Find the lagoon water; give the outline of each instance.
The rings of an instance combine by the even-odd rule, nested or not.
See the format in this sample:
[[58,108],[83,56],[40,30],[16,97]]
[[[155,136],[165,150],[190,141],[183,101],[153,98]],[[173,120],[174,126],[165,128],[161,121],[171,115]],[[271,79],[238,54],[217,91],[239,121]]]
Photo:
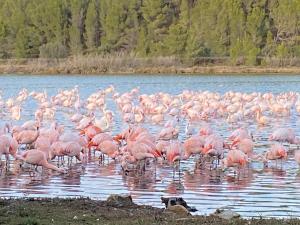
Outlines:
[[[219,170],[202,169],[197,167],[196,159],[192,158],[182,163],[180,173],[177,171],[174,177],[172,168],[165,164],[149,165],[145,174],[141,175],[123,174],[119,164],[113,161],[106,161],[100,165],[96,158],[92,156],[87,164],[73,163],[64,176],[49,172],[38,173],[34,176],[30,176],[29,167],[20,171],[12,164],[9,172],[1,171],[0,184],[0,197],[67,197],[82,196],[104,200],[111,194],[132,194],[133,200],[137,203],[163,207],[160,200],[160,196],[182,196],[191,206],[195,206],[199,210],[197,214],[208,214],[221,207],[228,207],[246,217],[300,217],[300,175],[298,166],[293,160],[293,152],[298,146],[289,146],[288,160],[282,164],[271,163],[268,168],[264,168],[260,163],[253,163],[237,178],[231,170],[224,173]],[[78,84],[82,100],[86,99],[90,94],[113,84],[117,92],[122,93],[136,87],[140,87],[140,93],[149,94],[159,92],[165,92],[175,95],[179,94],[184,90],[207,91],[215,91],[222,94],[230,90],[241,92],[271,92],[275,94],[282,92],[300,92],[300,76],[294,75],[200,75],[114,75],[88,76],[64,75],[0,75],[0,88],[2,97],[6,99],[17,94],[22,88],[26,88],[30,91],[42,91],[46,90],[49,96],[57,94],[59,90],[72,88]],[[254,135],[256,145],[254,150],[259,153],[266,151],[270,143],[267,139],[274,127],[293,127],[300,136],[299,118],[294,109],[290,118],[278,118],[275,122],[265,127],[259,127],[249,121],[243,121],[249,128]],[[213,129],[225,138],[229,136],[235,125],[229,125],[223,121],[211,121]],[[112,99],[108,99],[108,108],[116,113],[112,134],[116,134],[126,127],[121,121],[115,104]],[[18,123],[34,118],[35,101],[30,98],[26,102],[22,111],[22,119]],[[57,120],[66,126],[66,129],[72,129],[67,112],[58,110]],[[162,126],[144,125],[155,135]],[[184,132],[185,122],[182,120],[179,139],[183,141],[185,139]],[[8,119],[3,117],[1,123]]]

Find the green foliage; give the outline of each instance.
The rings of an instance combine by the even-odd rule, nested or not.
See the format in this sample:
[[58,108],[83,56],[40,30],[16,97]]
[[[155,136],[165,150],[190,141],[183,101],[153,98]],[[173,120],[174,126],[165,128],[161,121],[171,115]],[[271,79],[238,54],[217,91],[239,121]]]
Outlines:
[[288,48],[283,44],[285,43],[281,43],[281,44],[277,46],[276,53],[277,57],[281,59],[283,59],[287,57],[288,57]]
[[253,44],[253,40],[249,39],[248,40],[244,40],[243,47],[244,52],[245,56],[245,64],[248,65],[256,65],[257,63],[257,56],[259,55],[260,51],[261,50],[257,47],[256,46],[254,42]]
[[100,46],[101,42],[100,43],[101,36],[101,32],[100,13],[100,0],[91,0],[88,6],[86,22],[86,36],[87,46],[90,51],[92,51],[96,49]]
[[40,57],[45,58],[64,58],[68,56],[68,51],[67,47],[58,42],[50,43],[52,42],[45,44],[40,47],[39,49],[40,53]]
[[24,219],[18,224],[23,225],[39,225],[40,223],[40,221],[39,220],[35,218],[28,217]]
[[38,34],[37,36],[37,31],[33,28],[21,28],[23,29],[19,29],[17,34],[16,35],[16,40],[15,45],[16,53],[15,51],[16,56],[21,58],[32,57],[38,57],[39,55],[39,50],[40,42]]
[[232,46],[230,50],[230,54],[232,61],[233,64],[237,65],[241,64],[250,65],[256,65],[257,63],[257,56],[259,55],[260,51],[261,50],[257,47],[255,45],[249,37],[248,39],[244,39],[242,40],[238,39],[236,42],[236,44]]
[[230,56],[233,64],[239,64],[244,63],[240,60],[243,60],[244,53],[243,50],[243,42],[239,39],[237,39],[234,45],[231,46],[230,52]]
[[255,65],[261,61],[257,58],[276,58],[282,61],[287,58],[300,57],[300,0],[174,0],[124,0],[120,1],[102,0],[0,0],[0,58],[27,57],[46,57],[55,58],[66,57],[73,54],[100,53],[131,53],[144,57],[167,56],[175,56],[185,58],[212,57],[230,57],[233,64]]
[[190,20],[189,22],[189,1],[187,0],[182,0],[180,6],[180,11],[179,18],[176,24],[175,21],[169,28],[168,35],[166,39],[166,43],[167,51],[168,54],[173,55],[181,56],[185,55],[185,50],[186,50],[189,27]]
[[169,30],[169,34],[167,38],[166,37],[166,42],[167,50],[168,54],[173,55],[183,55],[185,51],[187,39],[187,27],[182,25],[183,24],[177,23],[179,24],[174,24],[170,26]]
[[85,35],[86,31],[85,26],[87,11],[89,3],[89,0],[80,0],[82,1],[76,0],[78,1],[72,1],[71,8],[71,16],[72,22],[71,26],[69,30],[70,34],[70,44],[71,52],[74,54],[78,54],[83,53],[83,52],[86,48],[86,44]]
[[145,28],[141,27],[141,28],[138,34],[138,38],[137,45],[135,50],[138,56],[143,56],[143,57],[148,55],[150,51],[149,43],[147,39],[147,34]]
[[164,39],[167,37],[168,31],[169,26],[171,25],[174,18],[174,13],[171,8],[167,1],[161,0],[144,0],[142,8],[143,19],[147,22],[145,23],[147,32],[146,44],[150,46],[149,51],[149,55],[162,55],[166,54],[167,48],[164,43]]

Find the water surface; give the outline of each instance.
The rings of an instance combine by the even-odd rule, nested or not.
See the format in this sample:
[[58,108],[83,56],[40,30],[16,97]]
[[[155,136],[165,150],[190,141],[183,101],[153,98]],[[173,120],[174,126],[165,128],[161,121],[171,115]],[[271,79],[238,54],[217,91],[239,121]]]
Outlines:
[[[113,193],[126,194],[130,193],[136,203],[146,204],[163,207],[160,201],[160,196],[181,196],[191,205],[196,207],[200,214],[208,214],[223,206],[229,207],[247,217],[257,217],[261,216],[272,217],[300,217],[300,177],[298,166],[292,159],[294,146],[290,146],[290,152],[288,160],[282,164],[271,163],[269,168],[265,168],[259,163],[254,163],[238,178],[231,170],[224,173],[219,170],[202,169],[197,167],[197,159],[193,158],[181,164],[181,171],[173,176],[173,169],[164,164],[148,165],[146,173],[141,175],[123,175],[119,164],[113,161],[106,161],[101,164],[93,155],[89,160],[88,164],[73,163],[68,173],[64,175],[48,172],[38,173],[31,177],[30,168],[26,167],[21,171],[12,163],[10,172],[2,171],[0,181],[0,193],[2,197],[63,197],[84,196],[103,200]],[[298,92],[300,85],[300,76],[292,75],[215,75],[211,76],[179,75],[109,75],[105,76],[47,75],[2,75],[0,79],[0,89],[4,98],[15,96],[22,88],[26,88],[30,91],[42,91],[46,90],[49,96],[57,94],[59,90],[73,88],[75,84],[79,86],[81,98],[86,98],[92,93],[113,84],[118,92],[122,93],[139,86],[141,93],[149,94],[159,92],[166,92],[176,96],[184,90],[206,91],[205,90],[218,92],[222,94],[230,90],[249,93],[254,92],[272,92],[276,94],[289,91]],[[270,143],[266,141],[273,127],[284,126],[294,127],[300,136],[299,119],[294,110],[290,119],[280,118],[275,123],[268,127],[258,127],[254,124],[248,124],[255,137],[256,143],[255,152],[265,152]],[[35,102],[30,98],[23,107],[21,123],[34,117]],[[215,130],[224,137],[228,137],[233,127],[221,121],[215,121],[211,123]],[[116,118],[112,133],[115,134],[125,127],[118,116],[115,105],[111,99],[107,107],[116,112]],[[65,112],[60,112],[56,115],[59,122],[71,128]],[[145,124],[154,134],[162,127]],[[183,132],[185,124],[183,122],[181,129],[180,141],[185,139]]]

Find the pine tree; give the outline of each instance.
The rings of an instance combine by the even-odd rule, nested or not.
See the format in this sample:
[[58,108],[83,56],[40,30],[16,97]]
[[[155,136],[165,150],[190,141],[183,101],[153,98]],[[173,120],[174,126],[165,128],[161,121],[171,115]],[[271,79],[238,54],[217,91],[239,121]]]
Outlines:
[[100,12],[100,0],[91,0],[88,7],[86,21],[86,34],[87,46],[90,52],[91,51],[95,51],[101,44],[101,31]]
[[185,55],[188,36],[189,28],[189,11],[190,9],[188,0],[181,0],[180,8],[180,12],[178,21],[173,23],[169,28],[169,33],[166,39],[166,45],[168,49],[168,54],[171,55],[176,55],[181,56]]
[[124,43],[123,47],[129,52],[133,52],[136,48],[138,41],[139,36],[136,34],[138,34],[140,30],[141,18],[140,20],[141,14],[141,0],[127,0],[129,1],[127,5],[125,5],[126,17],[125,18],[124,24],[125,24],[123,36],[124,37],[123,42]]
[[172,22],[173,18],[172,10],[169,6],[168,2],[161,0],[144,0],[143,3],[142,10],[147,32],[147,42],[146,46],[149,46],[149,55],[164,55],[167,49],[164,43],[164,38],[167,36],[168,28]]
[[150,41],[146,38],[148,38],[146,31],[147,30],[143,27],[145,26],[141,26],[140,31],[139,29],[137,44],[135,50],[138,56],[146,57],[145,56],[149,55],[150,51],[150,46],[149,48]]
[[86,31],[85,28],[85,23],[89,0],[75,0],[71,2],[72,22],[72,24],[70,28],[70,40],[71,50],[73,54],[83,53],[83,52],[86,48],[86,44],[85,35]]
[[123,2],[119,2],[107,0],[104,0],[101,5],[101,19],[103,27],[104,32],[101,49],[104,52],[112,52],[119,51],[124,49],[124,41],[123,36],[124,32],[125,24],[126,13],[124,9],[125,7]]
[[182,58],[215,57],[229,56],[234,64],[243,64],[254,65],[260,62],[260,57],[265,57],[282,59],[300,57],[300,0],[159,0],[125,0],[121,1],[101,0],[0,0],[0,57],[65,57],[76,54],[99,53],[113,54],[118,53],[132,53],[142,56],[154,57],[159,55],[178,56]]

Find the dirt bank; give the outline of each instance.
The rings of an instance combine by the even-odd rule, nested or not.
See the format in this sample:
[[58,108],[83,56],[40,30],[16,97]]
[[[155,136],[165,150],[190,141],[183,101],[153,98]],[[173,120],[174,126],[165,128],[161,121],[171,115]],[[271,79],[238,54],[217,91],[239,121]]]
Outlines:
[[254,219],[250,220],[238,219],[226,220],[220,219],[214,216],[186,216],[182,218],[171,212],[166,212],[162,209],[138,205],[133,204],[129,206],[116,206],[112,205],[107,201],[98,201],[80,198],[81,199],[60,199],[56,198],[52,199],[37,199],[30,198],[26,199],[0,199],[0,224],[30,225],[51,224],[57,224],[61,225],[68,224],[120,224],[127,225],[141,224],[145,225],[149,224],[170,224],[174,225],[185,224],[201,224],[222,225],[229,224],[233,225],[238,224],[268,224],[272,225],[281,224],[300,224],[300,221],[295,219],[285,220],[280,220],[270,219],[266,220],[262,219]]

